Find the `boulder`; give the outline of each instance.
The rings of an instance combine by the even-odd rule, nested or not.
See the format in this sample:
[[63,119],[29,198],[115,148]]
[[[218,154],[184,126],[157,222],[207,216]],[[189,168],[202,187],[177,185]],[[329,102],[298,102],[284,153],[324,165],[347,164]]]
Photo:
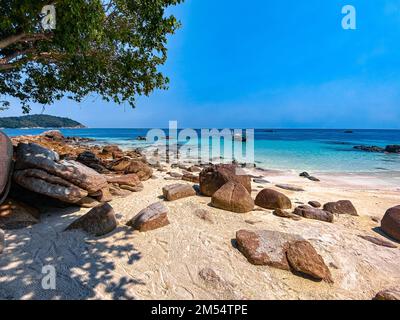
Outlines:
[[383,218],[381,222],[381,228],[386,234],[400,242],[400,205],[395,207],[388,209]]
[[389,289],[378,292],[374,298],[374,300],[379,300],[384,301],[382,300],[393,301],[399,301],[400,299],[400,288],[393,288]]
[[308,219],[320,220],[321,221],[328,222],[332,223],[334,219],[334,215],[330,212],[305,205],[302,205],[295,208],[294,213],[295,214]]
[[285,270],[291,270],[286,256],[286,252],[291,242],[303,240],[300,236],[283,233],[275,231],[266,231],[268,230],[256,231],[241,230],[236,233],[236,239],[238,248],[247,259],[251,263],[255,265],[265,265]]
[[226,183],[230,181],[241,183],[246,189],[251,194],[251,179],[249,175],[245,174],[243,170],[237,166],[232,164],[221,164],[219,165],[212,165],[206,168],[201,172],[199,177],[200,187],[200,191],[203,195],[207,196],[211,196]]
[[0,254],[4,251],[5,245],[5,235],[4,231],[0,229]]
[[388,145],[387,147],[386,145],[385,152],[390,153],[400,153],[400,145]]
[[42,136],[55,141],[61,141],[65,140],[65,138],[63,134],[58,130],[51,130],[44,132],[40,135]]
[[169,224],[168,215],[168,210],[166,206],[161,202],[157,202],[149,206],[141,211],[133,218],[127,223],[127,225],[141,232],[145,232],[163,227]]
[[69,203],[76,203],[88,195],[87,191],[59,177],[49,174],[45,171],[37,169],[27,169],[25,170],[19,170],[14,172],[14,181],[21,186],[31,191],[53,198]]
[[319,202],[317,201],[309,201],[308,204],[313,207],[315,208],[319,208],[323,205]]
[[9,190],[12,171],[13,146],[11,141],[5,134],[0,131],[0,204],[6,199]]
[[318,254],[313,246],[309,242],[305,241],[295,241],[297,242],[290,243],[286,253],[290,266],[296,271],[309,276],[317,280],[324,280],[330,283],[333,282],[331,274],[329,269],[326,265],[322,257]]
[[7,199],[0,207],[0,228],[9,230],[12,229],[18,229],[27,227],[38,223],[40,218],[40,214],[38,210],[27,205],[23,203],[12,199]]
[[346,214],[354,216],[358,216],[357,210],[354,206],[351,201],[347,200],[339,200],[341,201],[327,203],[323,206],[323,210],[330,212],[334,214]]
[[104,167],[106,166],[103,166],[102,162],[94,153],[89,151],[85,151],[85,152],[79,154],[76,160],[77,161],[93,169],[97,172],[102,174],[107,173],[110,171]]
[[231,181],[228,182],[217,191],[213,195],[211,201],[211,205],[217,208],[238,213],[246,213],[252,211],[254,208],[254,202],[251,196],[242,184]]
[[116,228],[117,224],[115,213],[112,207],[108,203],[104,203],[92,209],[86,214],[79,218],[67,227],[66,231],[68,230],[81,229],[94,236],[102,236],[111,232]]
[[183,184],[172,184],[174,185],[169,185],[164,187],[162,191],[163,191],[163,195],[166,200],[169,201],[174,201],[179,199],[197,195],[196,194],[196,191],[194,189],[191,185]]
[[141,181],[145,181],[151,178],[153,174],[153,170],[149,165],[142,161],[130,158],[131,157],[124,157],[114,161],[109,165],[109,169],[113,171],[120,172],[127,174],[131,174],[133,173],[137,175]]
[[59,157],[58,154],[52,151],[35,144],[30,143],[28,144],[20,143],[17,148],[17,154],[16,169],[23,169],[32,168],[44,170],[49,174],[62,178],[83,189],[88,191],[89,193],[93,193],[107,186],[107,182],[104,177],[92,169],[76,161],[66,160],[58,161]]
[[263,208],[268,209],[274,210],[275,209],[291,209],[292,205],[291,201],[287,196],[282,193],[279,192],[272,189],[262,189],[258,194],[255,200],[255,204]]

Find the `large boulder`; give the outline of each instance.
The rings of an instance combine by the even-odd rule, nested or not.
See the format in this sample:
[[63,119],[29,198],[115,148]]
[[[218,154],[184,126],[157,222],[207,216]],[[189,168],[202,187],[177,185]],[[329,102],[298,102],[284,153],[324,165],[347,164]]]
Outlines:
[[2,132],[0,130],[0,205],[4,201],[7,196],[9,190],[10,182],[10,178],[12,171],[13,146],[10,139]]
[[264,230],[258,231],[241,230],[236,233],[236,239],[238,248],[247,259],[251,263],[255,265],[265,265],[285,270],[291,270],[286,256],[286,252],[291,242],[303,240],[300,236],[273,231]]
[[76,220],[66,228],[66,232],[68,230],[81,229],[94,236],[101,236],[107,234],[111,232],[116,228],[117,224],[115,213],[112,207],[107,203],[105,203],[92,209],[86,214]]
[[395,207],[388,209],[383,218],[381,222],[381,228],[386,234],[400,242],[400,205]]
[[127,225],[140,232],[144,232],[157,229],[165,226],[169,224],[168,215],[168,210],[166,206],[161,202],[157,202],[149,206],[138,213],[135,217],[128,221]]
[[261,190],[258,194],[255,200],[255,204],[263,208],[272,210],[279,209],[291,209],[292,205],[291,200],[285,195],[284,194],[274,190],[266,188],[266,189]]
[[358,216],[357,210],[354,206],[351,201],[347,200],[339,200],[341,201],[327,203],[323,206],[323,210],[330,212],[334,214],[345,214],[354,216]]
[[385,152],[392,153],[400,153],[400,145],[388,145],[387,147],[386,145]]
[[216,192],[212,195],[211,205],[217,208],[238,213],[246,213],[252,211],[254,208],[254,202],[251,196],[242,184],[231,181],[223,186]]
[[199,177],[200,187],[200,191],[203,195],[207,196],[211,196],[225,184],[230,181],[236,182],[242,184],[250,194],[251,192],[251,177],[245,173],[242,169],[235,165],[231,164],[221,164],[219,165],[213,165],[206,168],[201,172]]
[[109,169],[113,171],[122,173],[129,174],[133,173],[137,175],[141,181],[145,181],[151,178],[153,171],[151,167],[146,163],[142,161],[130,158],[131,157],[123,157],[114,161],[109,165]]
[[0,206],[0,228],[5,229],[18,229],[27,227],[38,223],[40,218],[40,214],[38,210],[23,203],[12,199],[9,199]]
[[187,184],[174,184],[166,186],[165,186],[162,191],[163,191],[163,195],[166,200],[169,201],[173,201],[184,198],[194,196],[196,195],[196,192],[192,186]]
[[17,148],[17,157],[16,168],[17,170],[30,168],[40,169],[45,171],[50,174],[61,178],[91,193],[98,191],[107,186],[107,182],[104,177],[92,169],[76,161],[68,160],[58,161],[59,157],[57,153],[32,143],[27,144],[23,143],[20,143]]
[[331,212],[316,208],[306,205],[303,205],[296,207],[294,211],[294,214],[308,219],[320,220],[321,221],[328,222],[332,223],[334,219],[334,215]]
[[309,242],[305,241],[297,241],[293,243],[290,243],[286,253],[290,266],[296,271],[309,276],[315,279],[320,280],[324,280],[328,282],[333,282],[331,274],[329,269],[326,265],[322,257],[318,254],[313,246]]
[[14,172],[14,181],[21,186],[31,191],[69,203],[75,203],[80,201],[80,200],[88,195],[87,191],[62,178],[50,174],[45,171],[37,169],[28,169],[24,170],[19,170]]

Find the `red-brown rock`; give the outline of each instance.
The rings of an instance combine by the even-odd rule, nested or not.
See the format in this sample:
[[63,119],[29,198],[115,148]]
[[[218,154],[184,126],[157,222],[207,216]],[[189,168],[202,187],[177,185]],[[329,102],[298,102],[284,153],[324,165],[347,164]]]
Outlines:
[[127,225],[141,232],[144,232],[157,229],[165,226],[169,224],[168,215],[168,210],[166,206],[161,202],[157,202],[142,210],[133,218],[127,223]]
[[381,228],[386,234],[400,242],[400,205],[389,209],[385,214],[381,222]]
[[216,192],[212,195],[211,205],[217,208],[238,213],[246,213],[252,211],[254,208],[254,202],[251,196],[242,184],[231,181],[223,186]]
[[173,201],[184,198],[193,196],[197,195],[194,189],[191,185],[183,184],[172,184],[174,185],[169,185],[164,187],[163,190],[163,195],[167,201]]
[[323,210],[330,212],[334,214],[346,214],[354,216],[358,216],[357,210],[354,206],[351,201],[347,200],[339,200],[341,201],[327,203],[323,206]]
[[263,208],[272,210],[277,209],[291,209],[292,205],[291,200],[285,195],[284,194],[279,192],[272,189],[264,189],[260,191],[255,200],[255,204]]

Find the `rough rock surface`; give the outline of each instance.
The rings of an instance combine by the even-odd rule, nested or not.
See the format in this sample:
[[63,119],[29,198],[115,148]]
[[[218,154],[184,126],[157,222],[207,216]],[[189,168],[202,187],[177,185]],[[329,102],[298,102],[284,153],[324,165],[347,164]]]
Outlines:
[[192,186],[185,184],[172,184],[174,185],[169,185],[164,187],[163,190],[163,195],[166,200],[170,201],[174,201],[179,199],[197,195],[196,194],[196,192]]
[[301,206],[296,207],[294,211],[294,214],[304,217],[304,218],[318,220],[332,223],[334,219],[334,215],[330,212],[320,209],[305,205],[301,205]]
[[150,179],[153,174],[153,170],[152,169],[149,165],[142,161],[130,158],[131,157],[123,157],[111,163],[109,167],[112,170],[118,172],[122,172],[126,174],[130,174],[133,173],[137,175],[141,181],[145,181],[149,179]]
[[211,205],[217,208],[238,213],[246,213],[252,211],[254,208],[254,202],[251,196],[247,191],[243,185],[230,181],[223,186],[216,192],[213,195],[211,201]]
[[263,208],[272,210],[277,209],[291,209],[292,205],[291,201],[287,196],[282,193],[279,192],[272,189],[262,189],[258,194],[255,200],[255,204]]
[[66,230],[81,229],[94,236],[101,236],[107,234],[111,232],[115,229],[117,225],[117,221],[115,216],[114,209],[107,203],[105,203],[92,209],[87,213],[72,223]]
[[265,230],[261,231],[255,231],[241,230],[236,233],[236,239],[238,248],[248,260],[251,263],[255,265],[265,265],[285,270],[291,270],[286,256],[286,252],[291,242],[303,240],[300,236],[283,233],[275,231],[269,231]]
[[331,274],[322,257],[318,254],[314,248],[309,242],[305,241],[297,241],[293,243],[290,243],[287,252],[287,258],[291,267],[296,271],[310,276],[318,280],[324,280],[331,283],[333,282]]
[[381,228],[386,234],[400,242],[400,205],[395,207],[388,209],[383,218],[381,222]]
[[105,168],[105,167],[102,162],[94,153],[89,151],[85,151],[85,152],[79,154],[76,160],[77,161],[93,169],[99,173],[103,174],[109,172],[109,170]]
[[347,200],[339,200],[341,201],[327,203],[323,206],[323,210],[330,212],[334,214],[346,214],[354,216],[358,216],[357,210],[354,206],[351,201]]
[[40,214],[38,210],[16,200],[8,199],[0,206],[0,228],[5,229],[18,229],[33,225],[39,222]]
[[384,290],[377,293],[374,299],[375,300],[382,300],[395,301],[399,301],[400,299],[400,288],[393,288],[385,290]]
[[311,206],[315,208],[319,208],[323,206],[322,205],[320,202],[316,201],[310,201],[307,203]]
[[138,231],[144,232],[157,229],[165,226],[169,224],[168,215],[168,210],[166,206],[161,202],[157,202],[149,206],[141,211],[133,218],[126,224]]
[[5,235],[4,231],[0,229],[0,254],[4,251],[5,245]]
[[251,180],[250,176],[245,174],[243,170],[237,166],[232,164],[221,164],[219,165],[213,165],[206,168],[201,172],[199,177],[200,185],[200,191],[203,195],[207,196],[211,196],[226,183],[230,181],[241,183],[246,189],[251,194]]

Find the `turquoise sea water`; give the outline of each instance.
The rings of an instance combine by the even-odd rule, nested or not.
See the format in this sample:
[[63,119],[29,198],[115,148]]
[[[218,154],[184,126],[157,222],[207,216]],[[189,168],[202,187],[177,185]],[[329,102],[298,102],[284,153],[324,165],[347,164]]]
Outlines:
[[[371,172],[398,171],[394,174],[400,174],[400,155],[396,154],[372,153],[364,152],[353,149],[354,145],[375,145],[383,147],[390,144],[400,144],[400,130],[353,130],[353,133],[345,133],[345,130],[311,130],[284,129],[264,130],[255,130],[255,161],[258,167],[269,169],[291,169],[301,171],[346,172]],[[62,129],[63,134],[67,136],[75,136],[93,138],[97,140],[99,144],[111,143],[120,145],[125,148],[147,147],[148,143],[135,140],[139,136],[146,136],[149,129]],[[5,129],[6,133],[11,136],[34,134],[39,134],[48,129]]]

